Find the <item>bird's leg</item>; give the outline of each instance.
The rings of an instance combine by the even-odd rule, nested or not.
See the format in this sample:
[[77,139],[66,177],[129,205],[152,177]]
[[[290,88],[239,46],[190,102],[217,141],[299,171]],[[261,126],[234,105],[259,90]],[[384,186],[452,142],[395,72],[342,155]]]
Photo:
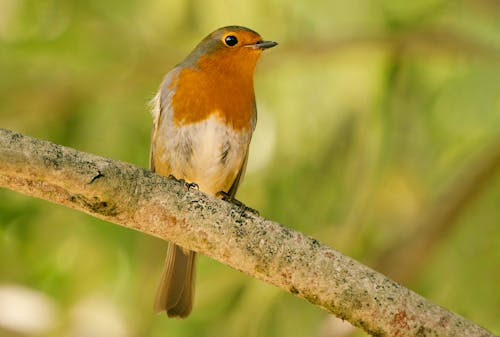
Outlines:
[[242,202],[227,193],[228,192],[222,191],[220,191],[215,195],[225,201],[235,205],[244,211],[248,211],[258,216],[259,212],[256,210],[247,206]]
[[216,196],[225,201],[233,204],[239,207],[246,207],[243,203],[227,193],[228,192],[222,191],[218,191],[220,192],[216,193]]
[[199,185],[197,183],[191,182],[187,182],[185,179],[181,178],[177,178],[171,174],[167,177],[170,178],[171,178],[177,181],[182,184],[183,184],[184,187],[188,189],[186,190],[193,189],[199,189]]

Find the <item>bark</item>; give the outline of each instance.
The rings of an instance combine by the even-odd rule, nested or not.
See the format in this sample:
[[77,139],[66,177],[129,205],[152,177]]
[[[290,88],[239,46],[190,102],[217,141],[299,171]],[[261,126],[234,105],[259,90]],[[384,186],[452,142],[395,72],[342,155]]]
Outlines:
[[0,128],[0,186],[88,213],[93,216],[167,240],[204,254],[245,273],[276,286],[319,306],[375,336],[494,336],[491,332],[433,303],[369,268],[310,237],[236,206],[209,196],[197,190],[189,189],[174,179],[166,178],[130,164],[101,157],[26,136]]

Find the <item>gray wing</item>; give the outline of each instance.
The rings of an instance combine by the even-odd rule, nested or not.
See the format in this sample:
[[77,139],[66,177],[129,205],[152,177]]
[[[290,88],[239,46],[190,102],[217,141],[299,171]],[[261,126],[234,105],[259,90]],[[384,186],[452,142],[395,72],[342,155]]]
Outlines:
[[149,158],[149,169],[153,172],[155,172],[154,159],[153,161],[154,147],[154,142],[157,126],[156,122],[155,124],[154,122],[153,127],[151,133],[150,147]]
[[[246,153],[241,167],[233,183],[227,193],[231,198],[234,198],[238,188],[243,179],[246,169],[248,158],[250,142],[252,137],[250,135],[250,137]],[[257,112],[256,107],[254,101],[254,113],[252,117],[251,124],[251,133],[253,134],[256,125],[257,119]]]
[[231,198],[234,198],[238,188],[240,184],[243,179],[244,174],[246,170],[246,168],[248,157],[248,150],[245,156],[245,158],[239,171],[233,183],[227,193]]
[[166,112],[170,107],[170,100],[173,93],[169,88],[173,80],[177,75],[179,73],[179,69],[176,67],[167,74],[162,82],[158,91],[154,98],[150,101],[151,111],[153,118],[153,126],[151,134],[150,146],[149,161],[149,169],[154,172],[155,170],[154,159],[156,136],[161,118]]

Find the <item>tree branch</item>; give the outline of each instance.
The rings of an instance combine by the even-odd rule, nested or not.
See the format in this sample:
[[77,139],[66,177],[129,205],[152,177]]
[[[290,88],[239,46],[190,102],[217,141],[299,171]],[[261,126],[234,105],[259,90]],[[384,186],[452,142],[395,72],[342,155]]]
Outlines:
[[195,190],[188,190],[180,183],[126,163],[97,156],[22,135],[0,128],[0,186],[76,209],[96,217],[173,242],[206,255],[266,282],[270,283],[325,309],[376,336],[493,336],[493,334],[469,321],[442,308],[367,267],[305,235]]

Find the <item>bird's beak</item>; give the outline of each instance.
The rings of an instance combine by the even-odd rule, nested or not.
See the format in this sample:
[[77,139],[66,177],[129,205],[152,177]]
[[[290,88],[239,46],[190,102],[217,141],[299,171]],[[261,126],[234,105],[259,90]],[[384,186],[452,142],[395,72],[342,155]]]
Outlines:
[[258,41],[257,43],[250,45],[247,46],[250,47],[254,49],[266,49],[271,48],[277,45],[278,45],[278,43],[274,41]]

